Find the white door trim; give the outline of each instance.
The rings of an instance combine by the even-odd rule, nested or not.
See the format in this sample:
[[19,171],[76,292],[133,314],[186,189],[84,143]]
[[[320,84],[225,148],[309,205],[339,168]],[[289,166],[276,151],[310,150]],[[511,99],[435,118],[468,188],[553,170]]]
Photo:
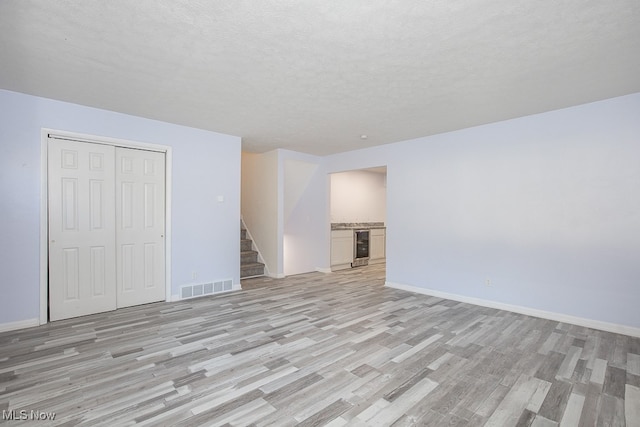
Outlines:
[[137,149],[161,152],[165,152],[165,183],[165,190],[166,194],[165,203],[165,277],[166,284],[165,301],[170,301],[171,297],[171,221],[172,165],[172,147],[164,145],[146,143],[58,130],[41,128],[41,189],[40,214],[40,314],[39,321],[41,325],[47,323],[48,289],[48,199],[47,195],[48,183],[48,170],[47,166],[48,152],[48,139],[50,135],[57,138]]

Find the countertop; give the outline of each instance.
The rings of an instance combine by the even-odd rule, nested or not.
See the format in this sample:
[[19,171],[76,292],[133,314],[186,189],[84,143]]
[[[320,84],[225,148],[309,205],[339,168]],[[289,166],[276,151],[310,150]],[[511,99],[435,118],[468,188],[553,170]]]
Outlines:
[[365,222],[361,223],[331,223],[331,230],[348,230],[369,229],[384,229],[386,228],[383,222]]

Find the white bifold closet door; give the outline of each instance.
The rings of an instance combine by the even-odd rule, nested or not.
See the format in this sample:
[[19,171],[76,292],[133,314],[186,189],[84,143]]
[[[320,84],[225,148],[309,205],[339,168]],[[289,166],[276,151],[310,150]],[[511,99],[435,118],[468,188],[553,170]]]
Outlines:
[[49,298],[50,320],[57,320],[112,310],[122,307],[164,300],[165,296],[164,210],[165,196],[165,158],[163,153],[123,148],[106,145],[49,138],[48,150],[49,260]]
[[165,252],[164,241],[165,219],[165,157],[164,153],[117,147],[116,152],[116,214],[117,306],[124,307],[165,300]]
[[56,320],[111,310],[117,308],[115,281],[116,276],[115,187],[115,147],[110,146],[49,139],[48,154],[49,258],[49,294],[50,320]]

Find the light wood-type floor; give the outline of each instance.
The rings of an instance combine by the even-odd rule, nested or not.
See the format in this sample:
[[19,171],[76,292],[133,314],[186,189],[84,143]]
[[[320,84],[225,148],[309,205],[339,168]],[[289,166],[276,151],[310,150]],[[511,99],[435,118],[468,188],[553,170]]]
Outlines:
[[7,422],[7,425],[154,425],[177,426],[214,425],[301,425],[404,426],[408,425],[567,426],[640,426],[640,339],[392,289],[384,288],[384,266],[369,266],[332,274],[312,273],[281,279],[252,279],[243,282],[245,291],[172,303],[159,303],[54,323],[40,327],[0,334],[0,409],[6,414],[19,410],[56,412],[55,422]]

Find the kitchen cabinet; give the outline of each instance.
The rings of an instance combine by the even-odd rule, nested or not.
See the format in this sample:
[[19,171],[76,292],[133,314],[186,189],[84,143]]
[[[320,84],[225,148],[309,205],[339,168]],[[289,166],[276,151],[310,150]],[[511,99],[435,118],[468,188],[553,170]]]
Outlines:
[[385,259],[386,255],[385,249],[386,241],[386,229],[370,229],[370,262],[381,261]]
[[331,235],[331,266],[332,270],[350,267],[353,260],[354,236],[353,230],[332,230]]

